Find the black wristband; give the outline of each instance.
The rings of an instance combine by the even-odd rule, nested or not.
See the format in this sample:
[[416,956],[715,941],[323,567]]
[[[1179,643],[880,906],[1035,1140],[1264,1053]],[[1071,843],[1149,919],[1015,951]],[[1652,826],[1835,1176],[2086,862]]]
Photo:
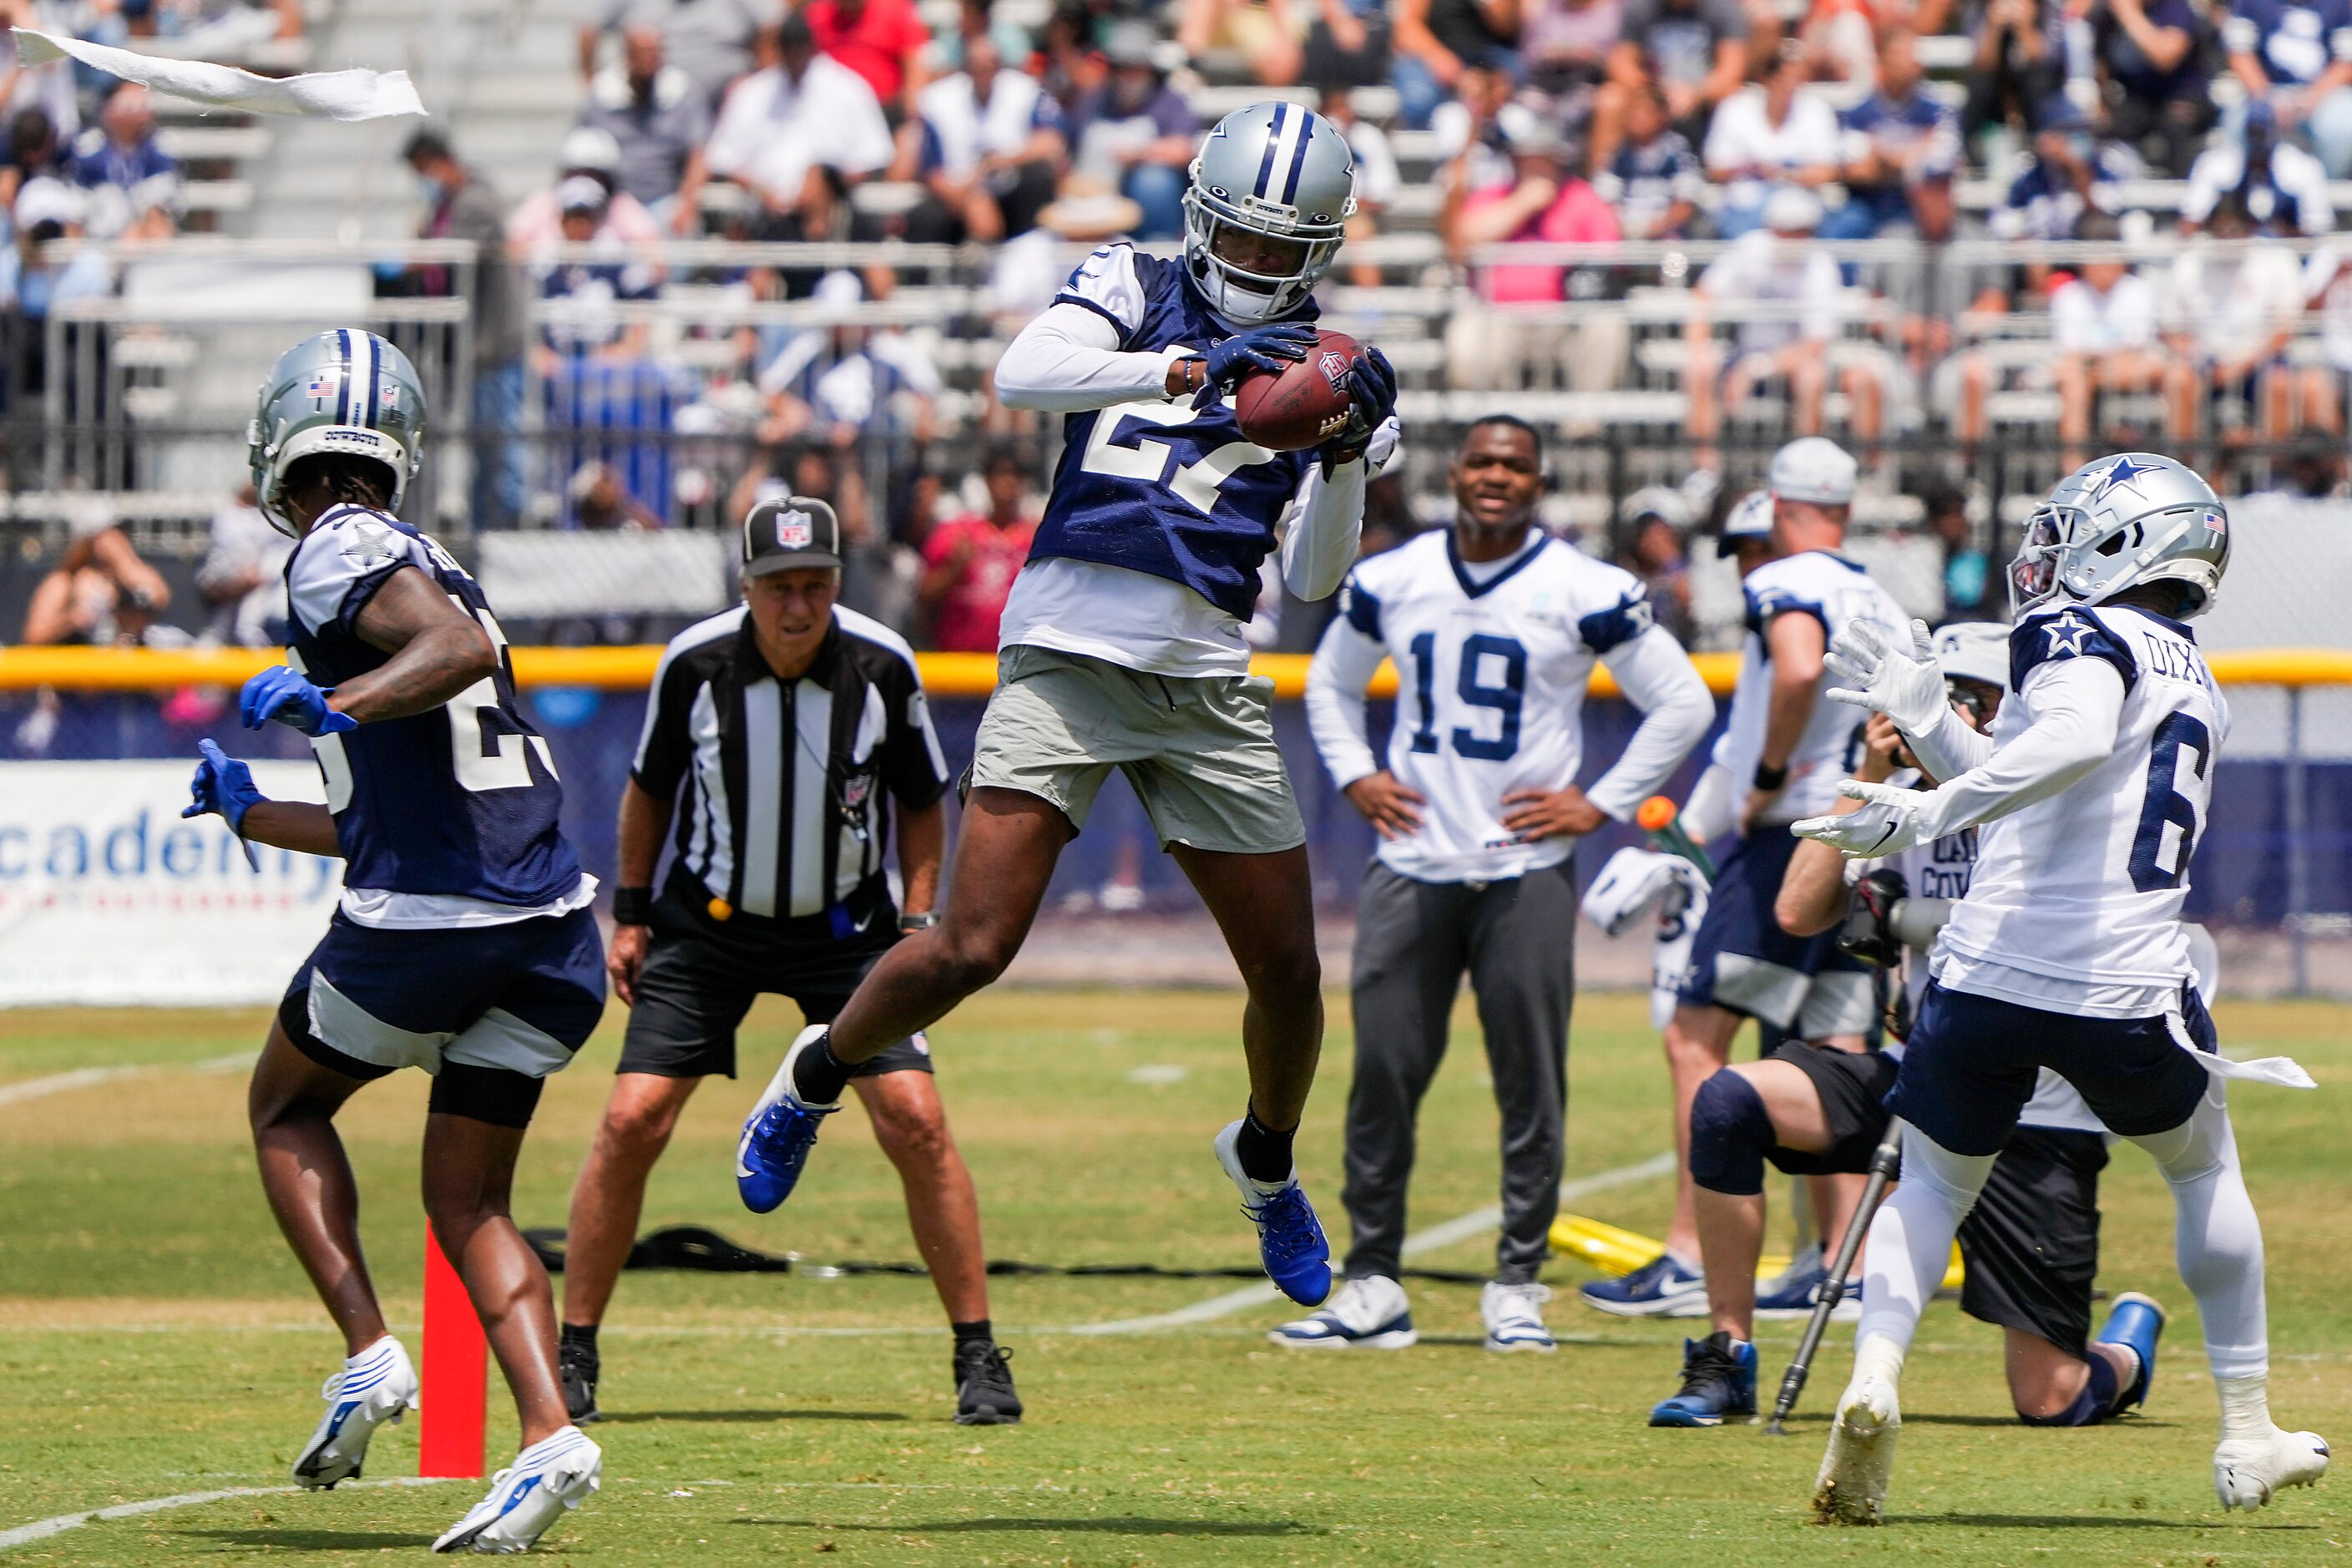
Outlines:
[[1752,780],[1754,787],[1767,793],[1776,793],[1785,785],[1788,776],[1788,768],[1784,765],[1775,767],[1759,763],[1755,770]]
[[616,924],[642,926],[649,925],[655,896],[650,887],[617,887],[613,892],[613,912]]

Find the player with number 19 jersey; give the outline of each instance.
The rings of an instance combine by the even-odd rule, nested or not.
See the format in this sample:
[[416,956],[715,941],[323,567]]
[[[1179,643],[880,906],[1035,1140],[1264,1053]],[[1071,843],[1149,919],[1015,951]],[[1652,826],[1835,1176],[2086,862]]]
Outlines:
[[287,564],[292,665],[321,688],[336,687],[382,665],[391,657],[359,637],[354,623],[373,595],[403,566],[420,570],[482,626],[499,654],[499,669],[444,707],[312,739],[346,864],[343,912],[367,926],[490,923],[584,903],[583,869],[557,825],[562,793],[546,742],[520,715],[507,645],[479,585],[439,543],[388,513],[352,504],[329,511],[301,538]]
[[1945,985],[2069,1013],[2127,1017],[2163,1011],[2195,972],[2182,911],[2191,856],[2203,825],[2218,752],[2229,727],[2229,709],[2187,626],[2144,608],[2080,605],[2026,617],[2011,635],[2011,689],[2023,700],[2004,704],[1992,730],[1995,749],[2007,745],[2032,723],[2037,679],[2071,660],[2099,660],[2116,668],[2126,689],[2115,748],[2085,779],[1981,826],[1977,874],[1942,933],[1936,973]]

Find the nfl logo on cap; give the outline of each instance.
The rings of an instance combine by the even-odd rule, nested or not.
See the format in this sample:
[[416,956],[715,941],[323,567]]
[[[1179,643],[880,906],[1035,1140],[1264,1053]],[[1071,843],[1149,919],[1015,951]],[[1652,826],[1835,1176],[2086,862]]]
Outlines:
[[776,531],[778,546],[786,549],[805,549],[812,543],[814,531],[813,521],[805,512],[795,510],[783,513],[777,520]]

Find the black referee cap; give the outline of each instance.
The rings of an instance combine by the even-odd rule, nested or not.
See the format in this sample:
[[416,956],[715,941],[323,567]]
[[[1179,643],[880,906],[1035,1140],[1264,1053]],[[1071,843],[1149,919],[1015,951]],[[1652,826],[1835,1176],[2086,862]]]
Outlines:
[[762,502],[753,508],[744,524],[741,542],[741,573],[748,577],[798,568],[842,568],[839,519],[832,507],[822,500],[794,495]]

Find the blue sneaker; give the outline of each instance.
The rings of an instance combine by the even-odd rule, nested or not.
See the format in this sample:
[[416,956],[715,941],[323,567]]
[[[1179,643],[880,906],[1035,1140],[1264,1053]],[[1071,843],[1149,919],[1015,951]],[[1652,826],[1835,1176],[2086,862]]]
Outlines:
[[1686,1341],[1682,1385],[1677,1394],[1654,1406],[1648,1424],[1654,1427],[1711,1427],[1722,1425],[1727,1416],[1753,1417],[1756,1414],[1757,1353],[1753,1344],[1734,1340],[1727,1331],[1718,1331],[1699,1341]]
[[[1774,1279],[1759,1281],[1754,1304],[1754,1316],[1760,1320],[1809,1319],[1816,1308],[1829,1276],[1817,1243],[1799,1254],[1782,1274]],[[1839,1302],[1830,1316],[1834,1322],[1856,1322],[1861,1316],[1860,1280],[1850,1278]]]
[[799,1055],[826,1034],[824,1025],[805,1028],[788,1049],[778,1069],[745,1122],[739,1144],[736,1173],[740,1199],[752,1213],[765,1214],[775,1209],[792,1194],[817,1137],[822,1119],[837,1111],[840,1104],[814,1105],[803,1101],[792,1086]]
[[2143,1405],[2152,1383],[2158,1342],[2168,1317],[2159,1303],[2141,1292],[2125,1292],[2115,1298],[2106,1321],[2095,1337],[2096,1342],[2118,1345],[2131,1350],[2138,1359],[2138,1376],[2120,1392],[2107,1414],[2111,1415]]
[[1418,1342],[1405,1293],[1394,1279],[1377,1276],[1347,1279],[1325,1307],[1307,1318],[1285,1323],[1267,1331],[1270,1342],[1293,1348],[1332,1349],[1360,1348],[1383,1350],[1407,1349]]
[[1704,1276],[1685,1267],[1669,1252],[1618,1279],[1591,1282],[1580,1288],[1579,1294],[1588,1306],[1614,1315],[1628,1317],[1701,1318],[1707,1312]]
[[1324,1301],[1332,1290],[1328,1242],[1317,1216],[1294,1173],[1287,1183],[1272,1190],[1248,1177],[1240,1165],[1236,1146],[1243,1121],[1235,1121],[1222,1130],[1213,1143],[1216,1158],[1243,1196],[1243,1212],[1258,1228],[1262,1261],[1268,1276],[1286,1296],[1301,1305],[1317,1306]]

